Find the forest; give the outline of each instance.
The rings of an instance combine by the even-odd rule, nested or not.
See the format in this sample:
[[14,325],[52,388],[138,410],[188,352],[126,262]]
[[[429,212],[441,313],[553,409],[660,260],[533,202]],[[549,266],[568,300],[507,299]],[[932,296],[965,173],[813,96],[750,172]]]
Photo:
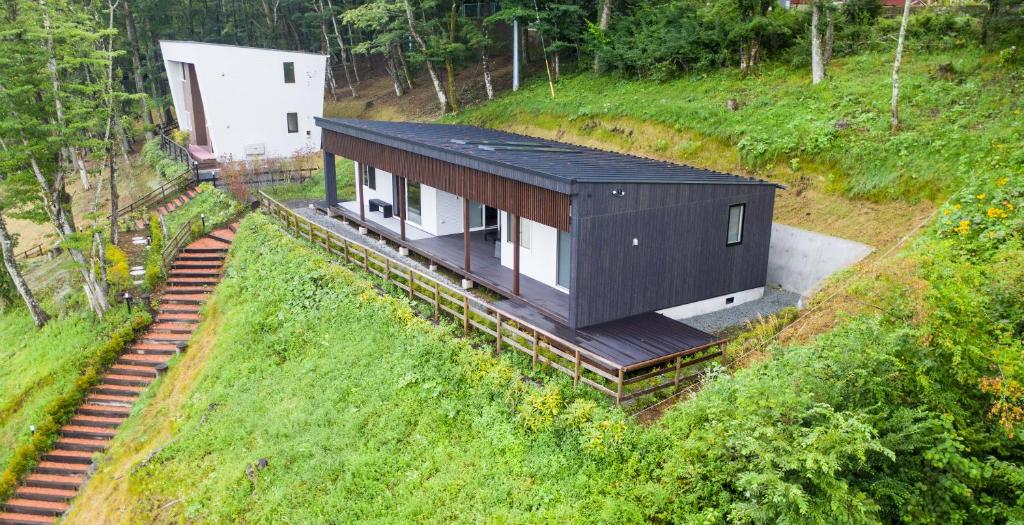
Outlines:
[[[658,408],[652,422],[617,407],[510,357],[492,358],[456,335],[457,327],[421,321],[412,306],[351,268],[340,268],[314,246],[285,237],[276,221],[255,212],[243,221],[225,284],[214,295],[195,347],[146,395],[67,522],[274,522],[867,523],[1024,523],[1024,301],[1024,152],[1024,2],[1017,0],[945,1],[819,0],[512,0],[502,3],[423,0],[0,0],[0,392],[0,496],[7,497],[31,466],[86,375],[95,375],[113,340],[129,339],[141,322],[124,294],[130,288],[120,223],[140,220],[159,243],[163,236],[155,218],[116,213],[145,173],[158,186],[184,169],[153,140],[174,117],[159,41],[187,40],[328,54],[325,102],[371,115],[429,102],[416,118],[495,127],[768,178],[788,185],[787,198],[818,207],[777,210],[786,223],[818,226],[883,248],[870,265],[840,277],[798,313],[749,326],[726,350],[731,367],[718,369],[691,398]],[[60,257],[33,265],[17,259],[26,223],[52,230]],[[210,192],[168,220],[172,227],[237,209],[226,194]],[[277,195],[303,199],[322,192],[320,173],[310,183],[277,188]],[[523,85],[512,93],[507,69],[518,39]],[[368,367],[358,331],[374,342],[372,358],[391,367]],[[253,453],[270,458],[270,470],[252,475]],[[158,287],[161,274],[147,261],[146,288]]]

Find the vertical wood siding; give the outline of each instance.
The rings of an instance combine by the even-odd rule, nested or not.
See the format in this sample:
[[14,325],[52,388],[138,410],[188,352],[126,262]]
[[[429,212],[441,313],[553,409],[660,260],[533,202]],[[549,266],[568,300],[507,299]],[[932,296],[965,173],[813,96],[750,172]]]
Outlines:
[[323,149],[327,151],[451,193],[464,197],[564,231],[570,230],[570,196],[554,191],[431,158],[418,154],[328,130],[323,130]]
[[[770,240],[775,187],[763,185],[581,184],[574,205],[574,290],[570,312],[570,324],[582,327],[761,286],[766,282],[768,250]],[[742,244],[726,246],[729,205],[746,203]],[[626,191],[623,197],[612,196],[612,189]],[[633,247],[634,237],[639,244]]]

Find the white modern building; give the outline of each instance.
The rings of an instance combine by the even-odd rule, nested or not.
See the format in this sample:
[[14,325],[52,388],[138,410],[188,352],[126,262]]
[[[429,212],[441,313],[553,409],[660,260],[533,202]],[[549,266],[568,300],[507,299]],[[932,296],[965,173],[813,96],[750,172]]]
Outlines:
[[190,152],[197,161],[207,163],[289,156],[301,152],[312,152],[319,149],[319,135],[314,133],[314,118],[322,116],[327,56],[318,54],[183,41],[160,41],[161,49],[180,129],[190,132]]

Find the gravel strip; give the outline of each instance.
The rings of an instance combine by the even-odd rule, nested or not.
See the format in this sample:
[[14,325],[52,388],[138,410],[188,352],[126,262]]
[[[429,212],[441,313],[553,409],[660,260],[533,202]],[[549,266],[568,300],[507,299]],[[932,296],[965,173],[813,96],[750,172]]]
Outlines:
[[799,294],[776,288],[766,287],[764,296],[760,299],[710,313],[683,319],[680,320],[689,325],[709,333],[718,334],[728,328],[745,324],[749,321],[768,316],[788,307],[798,305],[801,298]]

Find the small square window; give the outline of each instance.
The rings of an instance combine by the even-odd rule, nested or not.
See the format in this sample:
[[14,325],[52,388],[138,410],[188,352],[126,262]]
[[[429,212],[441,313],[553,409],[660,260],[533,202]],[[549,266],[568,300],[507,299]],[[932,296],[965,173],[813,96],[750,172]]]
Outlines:
[[376,185],[375,168],[371,166],[364,166],[363,185],[372,190],[376,190]]
[[287,113],[287,121],[288,133],[297,133],[299,129],[298,128],[298,120],[297,113]]
[[745,212],[745,204],[736,204],[729,207],[729,217],[728,230],[727,245],[735,245],[742,243],[744,218]]
[[295,71],[294,62],[283,62],[284,72],[284,83],[295,83]]

